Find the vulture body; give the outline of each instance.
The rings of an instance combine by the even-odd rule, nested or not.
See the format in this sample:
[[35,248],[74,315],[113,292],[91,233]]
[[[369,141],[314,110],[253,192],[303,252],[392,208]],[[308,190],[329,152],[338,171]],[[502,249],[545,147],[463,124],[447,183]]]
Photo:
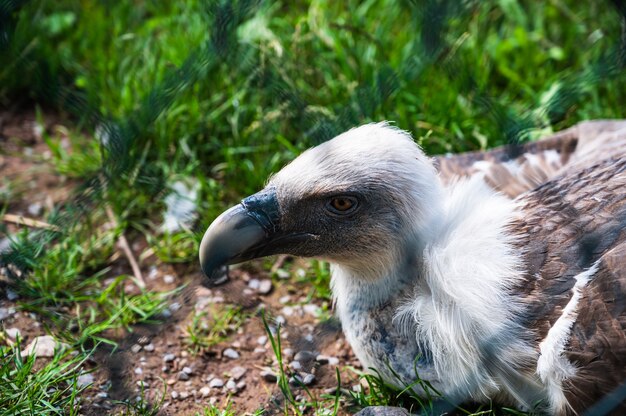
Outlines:
[[[375,368],[387,382],[402,387],[409,385],[419,394],[431,395],[430,386],[453,402],[495,400],[505,404],[556,414],[577,414],[624,386],[626,379],[626,130],[617,122],[605,129],[601,143],[584,138],[580,131],[569,131],[569,136],[528,145],[522,154],[505,149],[450,158],[428,159],[407,133],[381,122],[355,128],[302,154],[270,179],[267,187],[221,215],[208,227],[200,247],[200,262],[207,277],[215,277],[222,266],[277,253],[326,259],[332,264],[332,290],[343,331],[364,368]],[[456,179],[449,173],[460,168]],[[429,383],[413,384],[418,378]]]

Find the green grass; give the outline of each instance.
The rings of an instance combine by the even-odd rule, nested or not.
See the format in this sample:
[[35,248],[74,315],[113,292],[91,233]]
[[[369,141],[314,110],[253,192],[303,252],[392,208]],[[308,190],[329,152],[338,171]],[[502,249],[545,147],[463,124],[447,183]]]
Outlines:
[[[173,293],[126,293],[125,286],[134,282],[132,276],[113,274],[110,261],[122,234],[132,242],[145,240],[148,248],[136,257],[152,263],[195,267],[200,234],[223,209],[262,187],[268,176],[305,149],[351,126],[386,119],[409,131],[430,154],[482,149],[518,140],[529,140],[587,119],[622,117],[626,94],[626,80],[616,54],[621,36],[620,20],[609,2],[489,0],[464,2],[446,1],[400,2],[386,0],[335,2],[328,0],[258,2],[254,1],[110,2],[82,0],[0,2],[0,106],[16,111],[35,108],[40,126],[51,116],[58,125],[43,135],[54,171],[78,185],[74,194],[45,217],[58,231],[31,230],[12,235],[12,252],[0,253],[0,264],[14,265],[13,287],[20,295],[20,309],[38,314],[52,331],[72,344],[79,355],[61,359],[77,363],[101,343],[116,344],[109,333],[155,320]],[[176,180],[198,184],[197,223],[191,228],[164,234],[159,231],[166,198]],[[203,327],[205,315],[197,315],[190,324],[188,342],[192,350],[206,349],[225,339],[243,320],[241,312],[227,307],[212,312],[212,327]],[[294,283],[308,286],[307,299],[322,303],[327,317],[331,300],[328,264],[314,261]],[[43,386],[24,397],[26,407],[71,412],[77,396],[60,387],[49,398]],[[65,385],[75,372],[71,367],[37,368],[27,361],[14,373],[35,380],[31,386]],[[374,376],[365,376],[369,391],[349,398],[358,406],[374,403],[399,403],[398,392],[387,389]],[[17,178],[0,178],[0,214],[8,213],[30,190]],[[290,402],[294,412],[301,407],[337,413],[335,398],[306,397],[305,403]],[[15,353],[5,349],[1,370],[18,369]],[[130,414],[150,414],[154,409],[149,402],[129,408]],[[230,414],[229,406],[204,410],[209,415]],[[117,223],[112,226],[105,209],[111,209]],[[348,397],[341,397],[342,408],[348,405]]]
[[231,305],[222,306],[218,304],[212,306],[210,312],[204,311],[194,313],[190,323],[187,327],[187,333],[186,342],[194,353],[208,349],[224,341],[240,327],[243,325],[248,315],[239,307]]

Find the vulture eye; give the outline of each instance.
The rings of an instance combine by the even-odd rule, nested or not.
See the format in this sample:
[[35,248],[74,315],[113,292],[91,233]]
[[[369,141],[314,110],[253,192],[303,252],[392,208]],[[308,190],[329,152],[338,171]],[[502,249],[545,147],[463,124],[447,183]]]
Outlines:
[[330,199],[327,204],[327,207],[330,212],[335,214],[344,215],[351,213],[357,208],[358,204],[357,199],[351,196],[338,196]]

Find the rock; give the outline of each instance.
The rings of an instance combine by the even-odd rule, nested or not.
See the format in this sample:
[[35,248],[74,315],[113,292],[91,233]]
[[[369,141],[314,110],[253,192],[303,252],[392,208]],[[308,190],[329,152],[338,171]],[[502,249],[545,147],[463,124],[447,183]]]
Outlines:
[[40,202],[37,202],[30,204],[27,209],[30,215],[35,217],[39,217],[41,214],[43,210],[43,206]]
[[258,292],[265,295],[270,293],[271,292],[273,287],[272,285],[272,281],[268,279],[266,279],[259,282]]
[[406,409],[398,407],[382,406],[371,406],[363,409],[353,416],[410,416],[410,413]]
[[293,316],[294,314],[294,308],[290,306],[286,306],[281,309],[281,313],[289,317]]
[[172,362],[176,359],[175,355],[171,353],[168,353],[163,356],[163,360],[165,363]]
[[182,371],[178,373],[178,379],[182,381],[185,381],[190,379],[190,375]]
[[283,357],[288,360],[294,358],[294,353],[293,349],[289,348],[285,348],[283,351]]
[[241,382],[238,382],[236,386],[239,391],[243,390],[246,386],[246,383],[243,381],[239,381]]
[[141,367],[137,367],[134,369],[134,373],[137,375],[142,375],[143,373],[143,369]]
[[302,369],[302,366],[300,362],[298,361],[292,361],[289,365],[294,371],[298,371]]
[[137,344],[134,344],[131,348],[131,350],[133,353],[137,353],[141,351],[142,348],[141,345]]
[[288,295],[286,295],[279,298],[279,303],[284,304],[289,303],[291,301],[291,297]]
[[209,384],[209,387],[214,388],[220,388],[224,386],[224,384],[223,380],[218,378],[215,378],[211,380]]
[[76,383],[79,388],[85,388],[93,384],[94,382],[94,378],[93,374],[89,373],[85,373],[87,374],[82,374],[76,378]]
[[248,286],[249,288],[254,290],[258,290],[260,286],[260,281],[257,279],[250,279],[249,283],[248,281]]
[[268,369],[267,369],[260,371],[260,375],[265,381],[270,382],[276,382],[278,378],[276,374],[272,371]]
[[266,345],[264,344],[268,341],[268,337],[266,336],[260,336],[257,340],[257,344],[262,345]]
[[319,354],[315,359],[318,363],[323,364],[328,364],[333,365],[335,366],[339,364],[339,359],[335,357],[323,355]]
[[146,345],[142,348],[147,352],[152,352],[156,349],[155,348],[154,344],[150,343]]
[[9,288],[7,288],[6,291],[6,295],[8,300],[10,301],[14,301],[18,299],[19,297],[20,296],[16,292]]
[[305,350],[301,350],[303,351],[299,351],[294,357],[294,360],[297,361],[303,362],[305,363],[313,360],[316,358],[316,354],[312,352]]
[[236,393],[238,390],[236,384],[236,383],[233,379],[229,379],[226,384],[226,388],[228,391]]
[[288,382],[291,386],[298,387],[302,386],[303,382],[303,381],[302,377],[298,374],[296,374],[289,378]]
[[223,356],[228,358],[231,359],[238,359],[239,357],[239,353],[233,349],[232,348],[228,348],[223,351]]
[[149,344],[150,342],[150,341],[149,337],[145,336],[141,336],[137,341],[138,344],[143,346]]
[[166,381],[167,385],[171,385],[170,386],[175,384],[176,383],[176,379],[170,378],[172,379],[169,379]]
[[186,366],[182,368],[182,372],[188,375],[192,375],[193,371],[191,368],[191,367]]
[[12,339],[16,339],[19,337],[21,337],[21,333],[19,329],[17,328],[9,328],[4,331],[8,337]]
[[317,317],[319,316],[321,312],[321,308],[318,306],[314,304],[307,304],[302,306],[304,312],[312,316],[313,317]]
[[186,391],[182,391],[184,392],[180,392],[180,399],[183,400],[188,398],[189,397],[189,393]]
[[239,366],[235,366],[237,367],[233,367],[230,371],[230,374],[234,380],[238,381],[246,374],[247,370],[246,368]]
[[199,392],[202,397],[206,397],[210,395],[211,389],[211,388],[207,386],[202,386],[204,387],[200,388]]
[[315,380],[315,375],[309,373],[305,373],[302,379],[303,384],[307,386],[311,385]]
[[279,269],[276,271],[276,275],[281,279],[289,279],[290,277],[290,273],[287,271],[283,269]]
[[163,280],[165,284],[170,284],[174,283],[175,279],[173,275],[167,274],[163,276]]
[[37,357],[53,357],[55,350],[64,349],[68,347],[68,345],[57,341],[50,335],[36,337],[21,353],[21,357],[25,357],[33,354]]
[[179,393],[175,391],[172,391],[170,394],[171,398],[175,400],[179,398]]

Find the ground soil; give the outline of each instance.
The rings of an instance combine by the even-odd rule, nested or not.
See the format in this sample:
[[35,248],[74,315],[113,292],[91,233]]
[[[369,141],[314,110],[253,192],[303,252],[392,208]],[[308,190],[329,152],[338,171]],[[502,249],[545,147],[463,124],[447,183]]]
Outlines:
[[[152,255],[140,262],[148,289],[154,291],[168,291],[185,287],[171,299],[169,311],[158,323],[133,327],[132,331],[108,334],[120,344],[116,350],[101,347],[85,365],[86,370],[92,371],[93,383],[81,396],[81,413],[95,415],[116,413],[123,409],[119,400],[134,400],[143,393],[152,404],[161,401],[161,413],[169,415],[197,414],[210,403],[222,406],[229,401],[236,414],[244,414],[266,408],[266,414],[284,414],[283,398],[275,382],[265,380],[260,373],[266,368],[277,370],[276,360],[269,341],[262,341],[267,336],[259,312],[264,310],[272,326],[282,323],[283,350],[289,363],[300,350],[337,358],[338,362],[320,363],[314,359],[302,361],[300,371],[315,374],[315,382],[309,386],[309,393],[294,387],[294,396],[306,397],[310,394],[319,400],[337,388],[336,367],[341,371],[342,387],[354,389],[359,380],[348,367],[359,368],[359,364],[346,342],[336,321],[326,319],[322,322],[312,307],[304,308],[300,305],[311,289],[304,283],[297,283],[294,277],[274,279],[272,290],[265,295],[250,287],[250,279],[269,279],[268,273],[257,263],[232,271],[230,280],[219,287],[205,288],[196,264],[176,265],[162,264]],[[52,207],[71,197],[71,191],[77,183],[56,173],[49,162],[50,151],[42,138],[42,132],[52,132],[64,123],[60,116],[45,116],[43,126],[39,126],[33,111],[0,112],[0,170],[3,186],[10,182],[14,191],[5,213],[24,216],[43,221]],[[195,314],[205,311],[209,323],[213,312],[226,304],[242,306],[249,316],[243,325],[219,344],[197,351],[189,345],[188,329]],[[37,315],[20,311],[20,302],[28,303],[29,299],[13,299],[9,283],[5,277],[0,283],[0,308],[11,311],[10,316],[0,322],[4,329],[19,328],[25,346],[35,337],[46,334],[45,324]],[[235,382],[244,384],[235,393],[224,387],[207,388],[216,377],[227,383],[236,367],[242,367],[246,372]],[[123,274],[131,274],[128,262],[122,254],[111,260],[111,270],[104,279]],[[131,246],[137,257],[148,246],[141,236],[129,236]],[[16,233],[21,226],[5,222],[2,227],[7,234]],[[228,347],[238,352],[239,358],[227,358],[223,353]],[[34,215],[28,209],[35,202],[44,207]],[[187,377],[179,375],[185,367],[191,370]],[[137,290],[129,279],[127,291]],[[321,302],[313,300],[307,303],[322,307]],[[173,354],[173,361],[165,361],[167,354]]]

